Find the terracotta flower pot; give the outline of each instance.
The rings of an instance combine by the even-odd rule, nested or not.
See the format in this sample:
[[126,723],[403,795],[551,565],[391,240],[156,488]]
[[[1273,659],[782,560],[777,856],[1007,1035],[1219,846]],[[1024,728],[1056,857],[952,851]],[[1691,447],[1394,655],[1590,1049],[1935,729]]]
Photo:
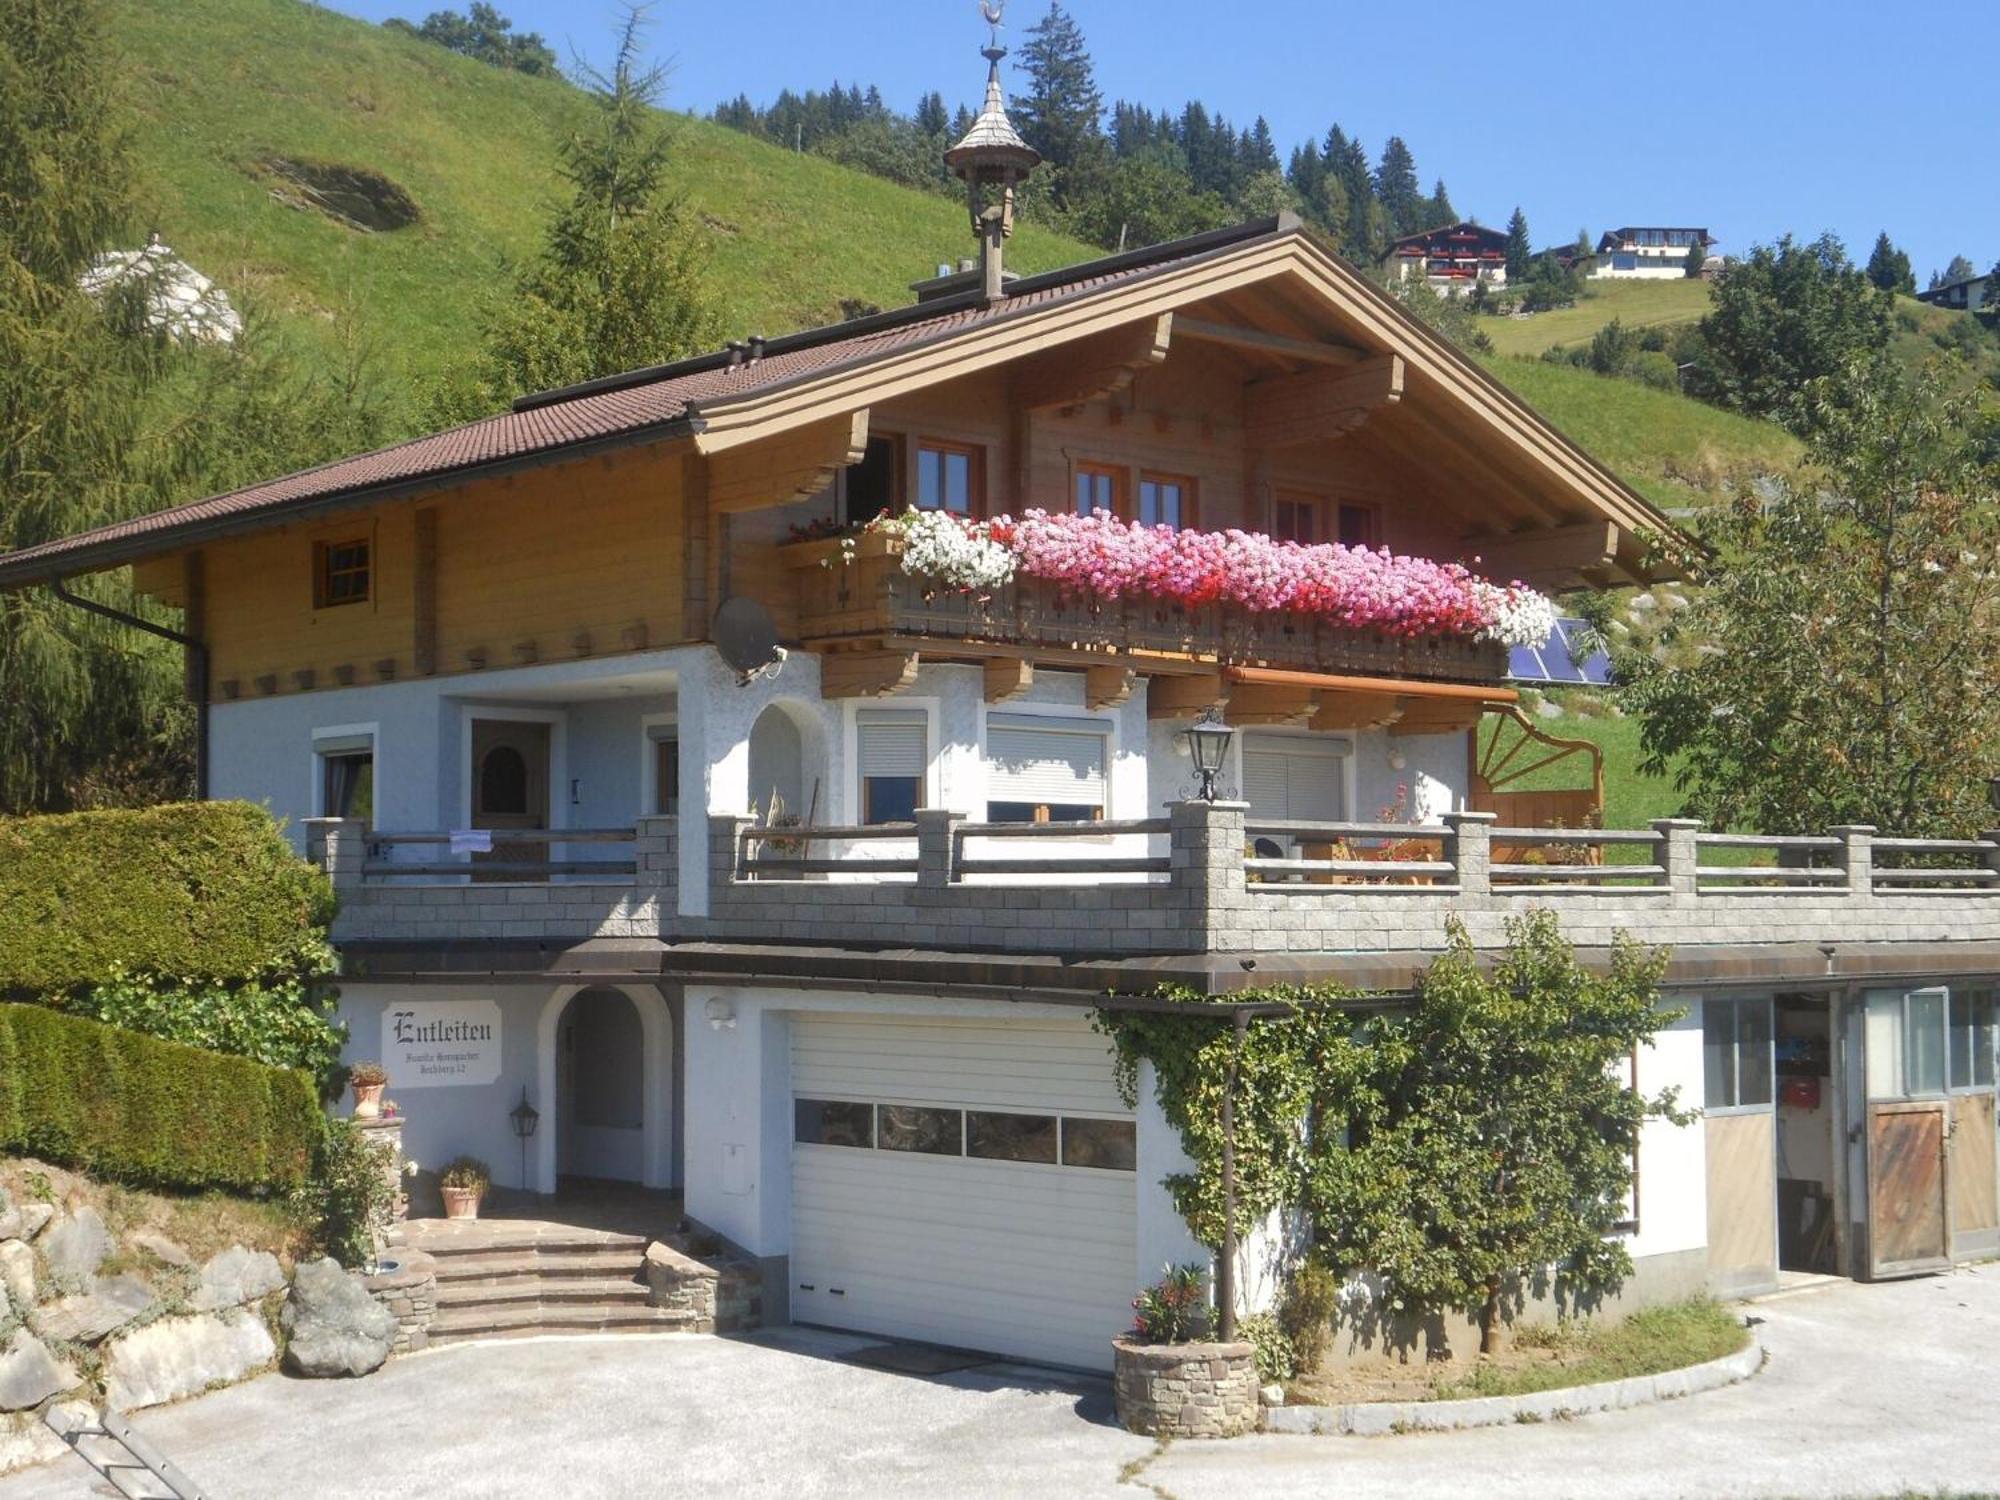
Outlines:
[[477,1219],[482,1195],[480,1189],[445,1186],[442,1190],[446,1218],[456,1220]]
[[371,1119],[379,1117],[381,1112],[381,1101],[386,1085],[382,1083],[367,1084],[355,1082],[352,1086],[355,1101],[354,1114],[356,1118]]

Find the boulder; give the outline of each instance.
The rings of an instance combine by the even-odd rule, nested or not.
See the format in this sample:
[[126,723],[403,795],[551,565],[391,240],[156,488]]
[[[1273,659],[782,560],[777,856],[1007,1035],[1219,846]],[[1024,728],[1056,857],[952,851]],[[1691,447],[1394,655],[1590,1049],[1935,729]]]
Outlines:
[[132,1410],[196,1395],[216,1385],[236,1382],[270,1363],[276,1353],[276,1345],[262,1318],[245,1308],[232,1308],[222,1312],[164,1318],[117,1338],[109,1345],[105,1372],[107,1405],[118,1411]]
[[286,1357],[286,1368],[308,1377],[353,1376],[369,1373],[387,1360],[397,1328],[395,1316],[369,1294],[361,1278],[344,1270],[330,1257],[298,1265],[280,1321],[290,1336]]
[[102,1218],[94,1208],[84,1207],[55,1221],[40,1237],[40,1248],[52,1279],[82,1282],[94,1276],[114,1247],[112,1238]]
[[126,1274],[94,1280],[88,1292],[63,1298],[39,1308],[29,1315],[29,1326],[42,1338],[71,1342],[94,1343],[151,1311],[155,1304],[154,1294],[144,1281],[134,1275]]
[[0,1283],[4,1285],[15,1308],[30,1309],[36,1301],[37,1283],[36,1257],[32,1247],[20,1240],[0,1241]]
[[0,1212],[0,1240],[31,1240],[44,1229],[55,1216],[55,1209],[47,1203],[36,1202],[24,1204],[11,1204]]
[[44,1423],[36,1413],[25,1411],[0,1416],[0,1475],[58,1459],[70,1450]]
[[195,1311],[211,1311],[244,1305],[285,1287],[285,1279],[277,1258],[268,1252],[251,1250],[241,1246],[231,1246],[208,1260],[202,1267],[200,1284],[189,1303]]
[[176,1241],[161,1233],[150,1230],[140,1230],[127,1235],[128,1243],[133,1247],[146,1253],[162,1263],[179,1268],[191,1268],[194,1263],[192,1255]]
[[0,1410],[17,1411],[35,1407],[48,1398],[76,1385],[81,1377],[75,1369],[52,1354],[40,1340],[26,1330],[17,1330],[0,1353]]

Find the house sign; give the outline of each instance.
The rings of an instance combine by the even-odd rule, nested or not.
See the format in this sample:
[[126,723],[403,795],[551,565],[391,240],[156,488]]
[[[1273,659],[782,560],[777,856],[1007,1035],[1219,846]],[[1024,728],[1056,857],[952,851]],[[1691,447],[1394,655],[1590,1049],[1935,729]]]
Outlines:
[[391,1090],[417,1087],[482,1085],[494,1083],[500,1077],[502,1022],[499,1004],[490,1000],[417,1002],[393,1004],[383,1013],[382,1056]]

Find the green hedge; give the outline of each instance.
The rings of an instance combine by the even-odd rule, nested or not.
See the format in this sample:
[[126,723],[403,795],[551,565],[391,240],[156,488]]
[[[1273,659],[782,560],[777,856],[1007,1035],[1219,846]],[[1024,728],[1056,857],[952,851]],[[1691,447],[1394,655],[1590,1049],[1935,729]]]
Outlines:
[[115,966],[133,974],[241,982],[311,971],[334,907],[331,887],[323,873],[297,856],[268,812],[245,802],[219,802],[0,820],[0,996],[52,998],[109,978]]
[[324,1126],[313,1079],[304,1073],[205,1051],[36,1006],[0,1004],[0,1150],[33,1155],[119,1181],[178,1188],[289,1189],[304,1181]]

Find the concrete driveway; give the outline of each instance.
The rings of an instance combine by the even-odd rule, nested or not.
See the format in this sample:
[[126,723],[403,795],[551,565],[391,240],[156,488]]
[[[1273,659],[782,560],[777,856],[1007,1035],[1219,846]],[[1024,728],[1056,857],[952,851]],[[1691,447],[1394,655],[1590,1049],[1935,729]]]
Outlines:
[[[1872,1287],[1837,1284],[1755,1305],[1772,1362],[1756,1381],[1688,1400],[1550,1425],[1370,1439],[1253,1437],[1230,1443],[1156,1446],[1111,1427],[1107,1388],[1002,1366],[922,1378],[857,1367],[841,1358],[872,1341],[807,1330],[782,1330],[751,1342],[683,1337],[569,1339],[463,1346],[398,1362],[363,1382],[301,1382],[275,1376],[137,1418],[136,1425],[219,1500],[273,1496],[622,1496],[695,1492],[736,1496],[1109,1497],[1312,1496],[1645,1497],[1877,1496],[1948,1489],[1957,1497],[2000,1490],[2000,1268]],[[111,1493],[76,1458],[0,1481],[0,1500]]]

